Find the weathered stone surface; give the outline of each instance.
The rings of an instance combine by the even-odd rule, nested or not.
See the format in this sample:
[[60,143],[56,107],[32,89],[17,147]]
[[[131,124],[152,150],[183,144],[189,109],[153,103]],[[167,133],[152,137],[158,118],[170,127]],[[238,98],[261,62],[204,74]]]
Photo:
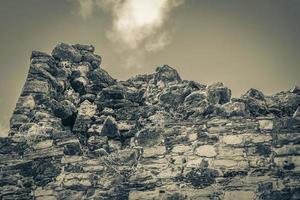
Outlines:
[[181,80],[181,79],[177,71],[169,66],[168,65],[164,65],[161,67],[157,67],[154,79],[157,82],[161,81],[166,82],[174,82],[172,81],[180,82]]
[[76,108],[74,104],[68,100],[64,100],[60,102],[54,101],[52,101],[52,109],[55,115],[56,116],[62,119],[66,119],[72,116],[73,116],[76,111]]
[[196,153],[198,156],[205,157],[215,157],[217,154],[215,150],[215,147],[211,145],[202,145],[204,146],[200,146],[196,149]]
[[300,106],[299,106],[293,115],[294,118],[300,118]]
[[126,81],[116,81],[107,72],[100,68],[101,57],[94,54],[94,47],[90,45],[75,45],[59,44],[53,51],[52,56],[38,51],[32,52],[29,74],[11,119],[10,137],[0,138],[0,199],[208,199],[300,199],[299,175],[300,171],[300,127],[299,112],[300,96],[298,88],[268,96],[255,89],[251,89],[239,98],[231,98],[231,91],[220,82],[208,86],[192,81],[182,80],[176,70],[166,65],[157,68],[153,74],[136,76]]
[[106,136],[110,138],[114,138],[120,136],[120,135],[117,124],[114,118],[109,116],[105,119],[100,135],[102,136]]
[[81,77],[74,79],[71,83],[72,86],[75,92],[77,92],[81,94],[84,94],[86,91],[86,87],[88,83],[88,82],[85,78]]
[[228,102],[230,103],[223,104],[222,107],[224,110],[225,116],[230,116],[228,117],[235,116],[243,116],[247,115],[245,104],[242,102]]
[[82,56],[79,51],[70,45],[69,44],[61,43],[55,47],[52,52],[52,56],[57,59],[60,60],[67,60],[73,62],[80,62],[82,57]]
[[231,97],[231,90],[224,86],[223,83],[218,82],[208,86],[208,95],[207,93],[208,101],[211,102],[213,104],[223,104],[229,102]]
[[23,90],[23,94],[37,93],[41,93],[48,94],[50,89],[49,90],[49,85],[48,83],[44,81],[34,80],[28,80],[24,86]]
[[92,118],[96,113],[97,106],[93,104],[87,100],[85,100],[85,101],[81,103],[79,109],[78,107],[78,111],[74,126],[73,125],[73,129],[74,131],[83,132],[87,131],[90,126],[91,122],[92,122]]

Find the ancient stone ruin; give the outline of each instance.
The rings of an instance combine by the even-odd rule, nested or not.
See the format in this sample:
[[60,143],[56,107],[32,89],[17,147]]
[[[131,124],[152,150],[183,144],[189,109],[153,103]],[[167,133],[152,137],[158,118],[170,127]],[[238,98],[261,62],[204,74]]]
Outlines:
[[122,199],[163,199],[167,200],[198,199],[250,199],[300,199],[300,87],[295,87],[289,91],[267,96],[255,89],[251,89],[239,98],[232,98],[230,89],[218,82],[211,85],[206,85],[192,81],[182,80],[176,70],[167,65],[159,66],[153,74],[136,76],[124,81],[117,81],[101,68],[101,57],[94,54],[94,47],[90,45],[70,45],[61,43],[55,47],[51,55],[37,51],[32,52],[28,76],[12,116],[9,136],[0,140],[0,199]]

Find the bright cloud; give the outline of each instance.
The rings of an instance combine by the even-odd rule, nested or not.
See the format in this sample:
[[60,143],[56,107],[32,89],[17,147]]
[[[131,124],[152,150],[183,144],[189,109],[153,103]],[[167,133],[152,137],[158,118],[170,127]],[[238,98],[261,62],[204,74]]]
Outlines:
[[146,52],[149,51],[157,51],[162,49],[170,42],[171,38],[167,29],[166,31],[166,23],[172,10],[182,4],[185,0],[79,0],[80,6],[80,13],[83,18],[86,19],[94,12],[94,8],[100,7],[111,14],[112,18],[111,27],[109,31],[107,31],[107,37],[113,42],[118,44],[118,47],[122,47],[119,51],[133,51],[137,50]]

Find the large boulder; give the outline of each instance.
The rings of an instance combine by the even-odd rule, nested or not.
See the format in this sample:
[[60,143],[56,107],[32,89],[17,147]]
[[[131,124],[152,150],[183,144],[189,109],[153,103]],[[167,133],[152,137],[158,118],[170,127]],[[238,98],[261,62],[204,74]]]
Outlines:
[[199,105],[202,101],[206,100],[207,96],[205,91],[198,90],[193,92],[187,96],[186,96],[184,100],[184,104],[189,107],[195,107],[199,106]]
[[300,95],[296,94],[298,93],[286,92],[282,92],[271,96],[267,97],[266,103],[267,103],[269,110],[277,116],[293,116],[294,113],[300,105]]
[[52,74],[58,73],[57,72],[57,68],[55,59],[50,55],[46,53],[38,51],[32,51],[31,57],[30,58],[31,64],[38,64],[43,63],[47,65],[48,66],[46,70]]
[[181,82],[181,79],[177,71],[171,67],[167,65],[162,65],[164,66],[158,67],[156,69],[156,73],[155,71],[154,79],[156,83],[160,81],[167,82],[173,82],[173,81],[177,82]]
[[104,88],[109,86],[112,85],[116,84],[116,80],[111,77],[105,70],[99,68],[95,70],[88,73],[87,76],[87,77],[91,83],[91,87],[89,88],[88,88],[90,93],[96,93],[100,91]]
[[246,109],[250,114],[251,115],[256,117],[259,116],[267,115],[269,113],[266,102],[265,97],[262,92],[255,89],[251,89],[247,91],[246,94],[242,95],[241,98],[238,99],[238,98],[233,101],[239,102],[243,102],[245,104],[246,108]]
[[207,88],[207,97],[209,102],[213,104],[221,104],[221,105],[226,103],[230,101],[231,95],[231,90],[227,87],[224,86],[223,83],[219,82],[211,84]]
[[102,59],[101,57],[90,52],[85,52],[84,54],[83,52],[82,60],[83,62],[87,62],[91,64],[91,66],[95,69],[99,67],[101,63]]
[[159,99],[160,103],[171,106],[172,107],[176,107],[184,102],[186,97],[192,93],[195,89],[196,88],[192,87],[189,83],[179,83],[181,84],[176,84],[168,85],[168,87],[165,87],[161,93],[159,95]]
[[68,44],[62,43],[60,43],[54,48],[52,52],[52,56],[56,59],[60,61],[69,61],[77,63],[81,61],[82,57],[82,56],[79,51],[72,46]]

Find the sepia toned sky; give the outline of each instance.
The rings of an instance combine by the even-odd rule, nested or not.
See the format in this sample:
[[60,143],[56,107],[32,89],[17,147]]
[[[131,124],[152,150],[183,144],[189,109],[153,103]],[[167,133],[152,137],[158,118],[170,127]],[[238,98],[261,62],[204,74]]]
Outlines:
[[155,0],[151,1],[137,0],[0,0],[0,131],[0,136],[8,126],[10,116],[23,86],[29,66],[29,58],[32,50],[38,50],[50,53],[54,46],[59,42],[93,44],[96,49],[96,53],[102,56],[103,60],[102,66],[115,78],[122,80],[136,74],[153,72],[158,65],[167,64],[176,68],[183,79],[193,80],[207,84],[220,81],[231,88],[234,96],[238,96],[253,87],[262,90],[266,95],[289,89],[295,85],[300,85],[300,0],[294,0]]

